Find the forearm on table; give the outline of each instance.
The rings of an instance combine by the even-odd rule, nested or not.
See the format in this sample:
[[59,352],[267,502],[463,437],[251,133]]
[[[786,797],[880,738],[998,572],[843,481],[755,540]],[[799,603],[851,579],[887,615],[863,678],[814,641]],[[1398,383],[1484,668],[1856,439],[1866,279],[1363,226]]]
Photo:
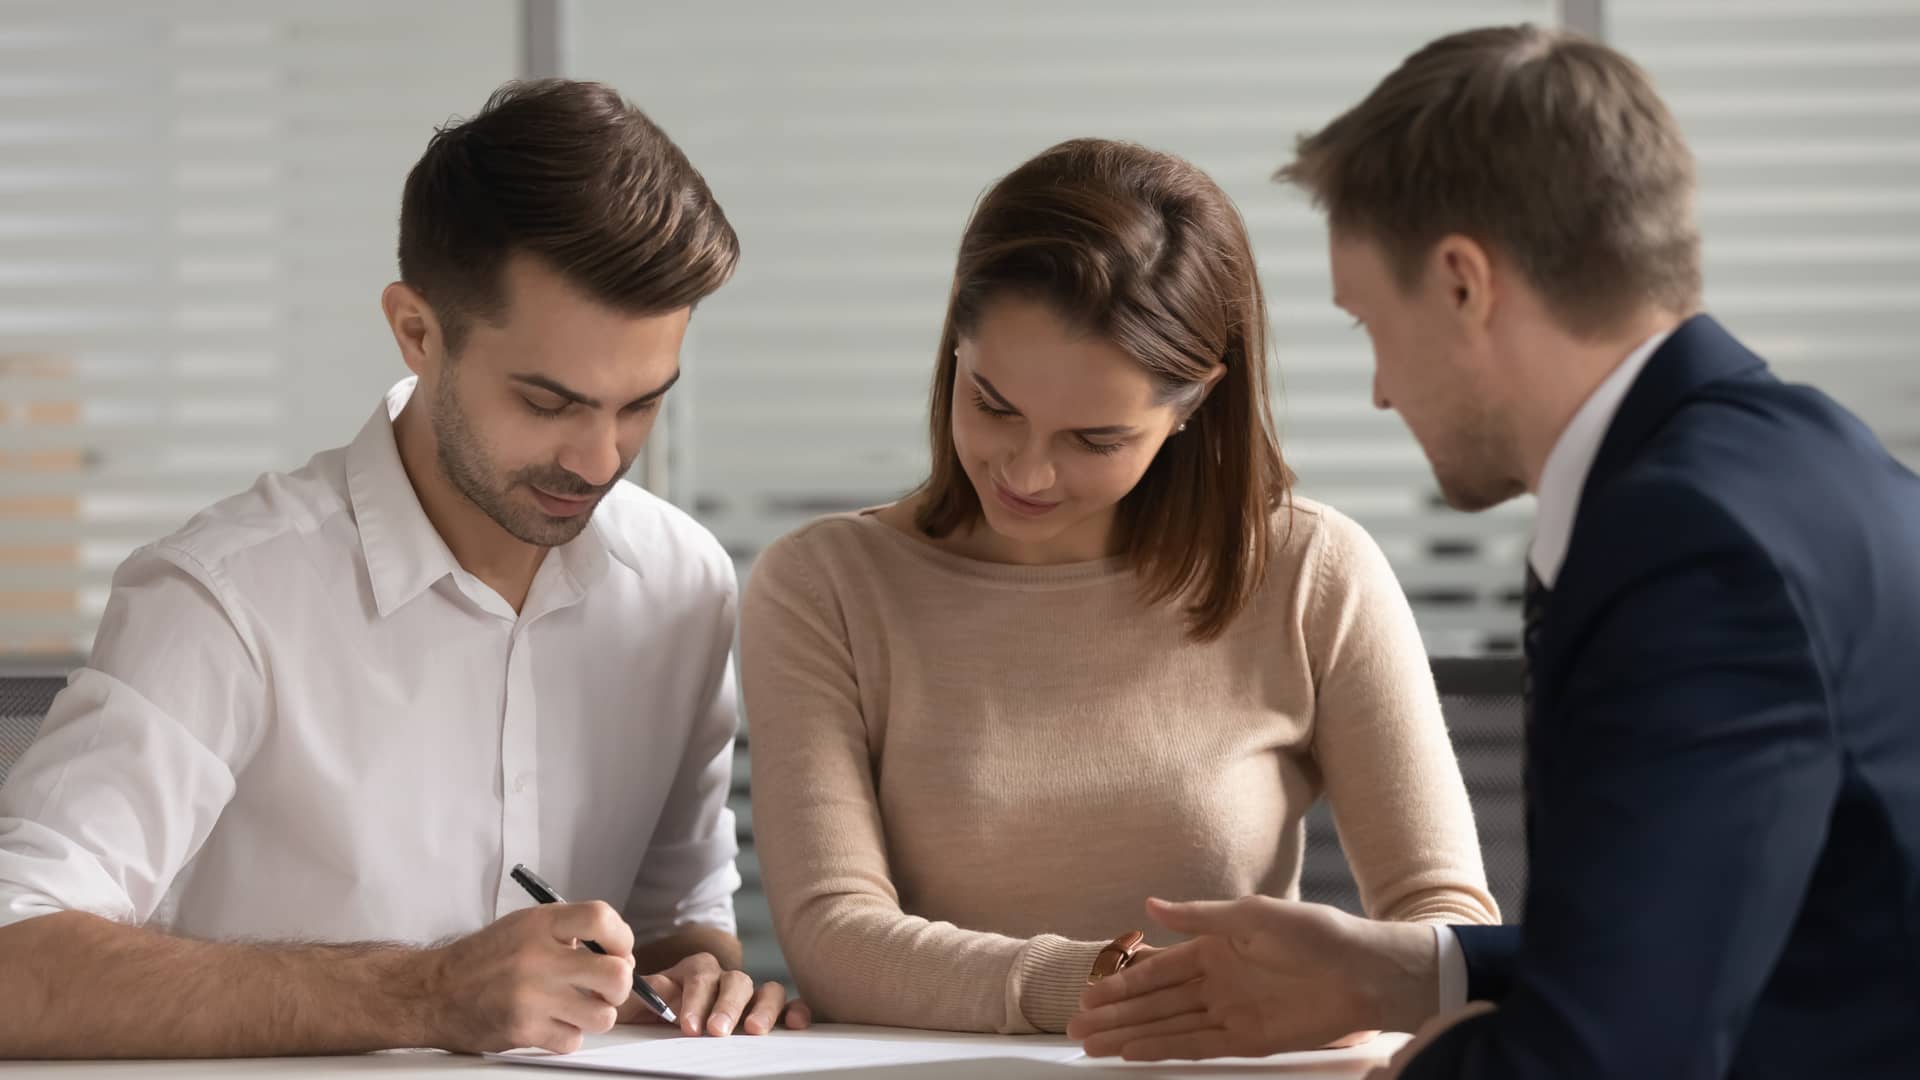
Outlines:
[[969,930],[903,913],[890,904],[842,899],[816,901],[780,921],[782,942],[801,992],[822,1019],[946,1030],[1012,1033],[1060,1031],[1075,1010],[1094,956],[1107,943],[1083,943],[1050,934],[1028,940]]
[[389,945],[257,945],[197,941],[121,924],[83,912],[60,912],[0,927],[0,1056],[6,1058],[104,1058],[229,1057],[347,1053],[433,1044],[433,953]]

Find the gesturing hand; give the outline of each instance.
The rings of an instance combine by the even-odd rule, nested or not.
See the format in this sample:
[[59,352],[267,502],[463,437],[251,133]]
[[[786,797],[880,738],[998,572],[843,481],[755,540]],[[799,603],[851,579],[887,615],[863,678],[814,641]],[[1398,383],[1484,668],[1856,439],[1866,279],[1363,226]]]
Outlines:
[[1426,925],[1378,922],[1349,915],[1328,906],[1249,896],[1236,901],[1173,904],[1150,899],[1147,914],[1163,926],[1194,938],[1156,952],[1088,988],[1067,1033],[1082,1042],[1089,1056],[1121,1056],[1133,1060],[1193,1059],[1223,1056],[1253,1056],[1326,1046],[1360,1031],[1383,1028],[1409,1030],[1437,1009],[1434,932]]

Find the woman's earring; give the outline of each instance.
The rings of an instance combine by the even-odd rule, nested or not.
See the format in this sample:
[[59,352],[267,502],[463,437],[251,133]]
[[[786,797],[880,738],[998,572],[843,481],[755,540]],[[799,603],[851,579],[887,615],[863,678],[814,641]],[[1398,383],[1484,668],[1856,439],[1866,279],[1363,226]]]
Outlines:
[[1177,426],[1176,433],[1183,433],[1187,430],[1188,424],[1184,421]]

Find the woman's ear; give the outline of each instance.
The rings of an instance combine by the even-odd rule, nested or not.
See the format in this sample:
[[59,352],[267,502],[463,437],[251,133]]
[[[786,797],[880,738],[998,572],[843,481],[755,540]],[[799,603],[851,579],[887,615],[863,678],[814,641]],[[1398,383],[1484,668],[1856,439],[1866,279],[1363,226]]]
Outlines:
[[1216,363],[1200,381],[1200,391],[1182,411],[1175,431],[1185,431],[1189,423],[1224,376],[1227,370],[1225,363]]
[[1226,374],[1227,368],[1224,363],[1215,363],[1202,380],[1203,389],[1199,397],[1194,404],[1194,409],[1198,408]]

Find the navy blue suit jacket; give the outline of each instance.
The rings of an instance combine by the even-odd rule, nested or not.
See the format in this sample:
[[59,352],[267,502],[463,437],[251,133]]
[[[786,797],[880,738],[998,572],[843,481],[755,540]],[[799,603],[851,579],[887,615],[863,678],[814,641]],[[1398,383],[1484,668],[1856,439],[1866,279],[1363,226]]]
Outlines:
[[1452,1028],[1411,1063],[1408,1078],[1920,1078],[1920,479],[1896,463],[1860,421],[1814,389],[1784,384],[1712,319],[1699,315],[1676,329],[1637,378],[1606,434],[1581,496],[1571,541],[1529,657],[1535,696],[1526,727],[1529,879],[1522,926],[1459,928],[1473,999],[1496,1001],[1499,1011]]

